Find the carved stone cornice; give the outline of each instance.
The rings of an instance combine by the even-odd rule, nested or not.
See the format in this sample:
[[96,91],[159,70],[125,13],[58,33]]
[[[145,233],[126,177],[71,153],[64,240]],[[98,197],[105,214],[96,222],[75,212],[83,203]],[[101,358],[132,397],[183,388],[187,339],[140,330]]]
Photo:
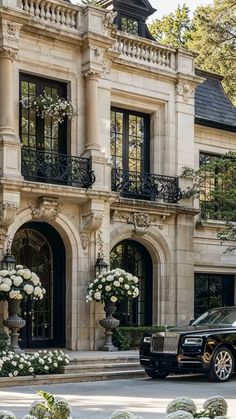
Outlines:
[[135,212],[131,213],[132,212],[127,212],[115,210],[112,214],[111,219],[111,223],[125,223],[133,225],[134,232],[138,234],[146,234],[149,230],[151,226],[157,226],[161,231],[164,227],[164,224],[165,216],[150,215],[150,214],[143,212],[138,212],[140,213]]
[[17,56],[19,48],[19,40],[20,32],[22,25],[18,23],[12,22],[5,19],[0,19],[0,54],[2,57],[6,57],[12,59],[10,60],[14,60]]
[[184,102],[188,102],[189,100],[194,98],[195,90],[196,90],[196,86],[189,83],[180,81],[176,86],[176,92],[177,96],[182,96],[184,101]]
[[10,202],[1,202],[0,205],[0,227],[9,227],[13,222],[15,218],[17,212],[19,208],[19,204],[18,203]]
[[82,216],[82,230],[80,231],[85,232],[85,231],[89,232],[98,230],[101,226],[103,221],[104,216],[104,212],[102,211],[91,211],[90,213]]
[[43,219],[49,221],[57,220],[56,219],[60,213],[62,208],[62,204],[60,203],[59,202],[58,198],[41,196],[36,202],[32,202],[32,201],[28,202],[28,206],[31,210],[32,218],[35,219]]

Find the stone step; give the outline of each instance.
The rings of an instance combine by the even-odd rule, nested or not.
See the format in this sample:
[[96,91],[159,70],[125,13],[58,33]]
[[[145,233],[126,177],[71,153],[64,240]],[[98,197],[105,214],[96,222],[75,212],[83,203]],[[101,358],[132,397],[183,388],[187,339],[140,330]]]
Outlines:
[[90,372],[92,369],[94,372],[107,371],[105,370],[112,371],[116,371],[129,370],[129,371],[133,370],[137,370],[141,369],[139,362],[117,362],[109,361],[111,362],[95,363],[91,364],[85,363],[79,363],[73,364],[71,363],[64,368],[65,373],[86,372],[86,371]]
[[142,378],[146,377],[144,370],[136,369],[138,370],[134,370],[110,371],[104,371],[94,372],[94,371],[79,373],[72,373],[44,375],[20,377],[14,377],[10,378],[6,377],[0,377],[0,388],[18,386],[40,386],[44,384],[58,384],[65,383],[88,382],[96,381],[115,380],[137,378]]
[[81,364],[97,365],[111,362],[120,364],[121,363],[132,362],[139,363],[139,357],[135,355],[136,356],[118,356],[115,358],[106,357],[104,354],[101,358],[93,358],[95,359],[90,358],[70,357],[70,365],[83,365]]

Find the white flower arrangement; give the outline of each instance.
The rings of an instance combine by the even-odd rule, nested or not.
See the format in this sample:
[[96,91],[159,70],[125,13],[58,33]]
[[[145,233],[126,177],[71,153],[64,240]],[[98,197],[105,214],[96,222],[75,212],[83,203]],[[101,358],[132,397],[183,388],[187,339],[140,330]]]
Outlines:
[[138,287],[139,279],[131,274],[121,269],[117,268],[116,269],[106,272],[101,273],[94,281],[90,283],[88,290],[88,294],[86,297],[86,301],[89,302],[94,300],[103,303],[108,300],[114,302],[121,301],[128,298],[136,298],[139,294],[139,289]]
[[183,410],[179,410],[168,414],[167,417],[167,419],[194,419],[194,417],[190,412]]
[[227,414],[228,406],[226,400],[221,396],[216,396],[208,398],[204,403],[203,406],[204,411],[198,412],[194,401],[186,397],[177,398],[170,402],[166,409],[167,419],[192,419],[196,418],[201,419],[227,419],[225,415]]
[[20,300],[24,298],[29,296],[36,300],[42,300],[46,290],[42,286],[39,278],[36,273],[32,272],[27,268],[25,268],[21,265],[17,265],[14,270],[9,271],[7,270],[0,270],[0,300],[8,300],[15,299]]
[[12,351],[2,351],[0,355],[0,377],[10,377],[34,375],[47,374],[57,373],[61,372],[63,366],[69,364],[69,359],[67,355],[65,355],[63,351],[59,350],[49,351],[44,350],[36,352],[27,354],[24,353],[18,354]]
[[216,416],[225,416],[227,413],[228,407],[227,403],[223,397],[221,396],[214,396],[209,398],[204,402],[203,407],[204,409],[209,412],[211,416],[215,417]]
[[138,416],[137,416],[131,412],[126,410],[117,410],[108,418],[111,419],[143,419],[142,417]]
[[0,413],[0,419],[16,419],[16,417],[12,412],[8,411],[1,410]]
[[43,119],[48,116],[54,118],[58,123],[62,123],[67,116],[70,119],[76,115],[75,109],[72,103],[68,99],[62,98],[58,96],[54,97],[49,95],[43,90],[43,94],[30,99],[26,98],[21,100],[23,108],[29,109],[35,109],[38,116],[39,116]]
[[181,398],[177,398],[170,402],[167,407],[166,412],[168,414],[179,411],[185,411],[191,413],[191,415],[194,415],[196,413],[197,409],[195,404],[193,400],[189,398],[185,397],[179,397]]

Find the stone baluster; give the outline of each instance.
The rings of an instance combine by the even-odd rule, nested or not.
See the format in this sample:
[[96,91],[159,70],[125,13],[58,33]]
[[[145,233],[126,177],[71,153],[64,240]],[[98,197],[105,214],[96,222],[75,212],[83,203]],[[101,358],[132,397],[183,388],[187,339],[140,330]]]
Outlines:
[[45,18],[47,21],[51,21],[51,16],[50,7],[50,3],[47,3],[46,6],[46,11]]
[[63,7],[61,10],[61,22],[62,26],[65,26],[66,19],[65,16],[65,10]]
[[45,18],[45,3],[43,0],[40,6],[41,6],[40,15],[40,17],[43,21]]
[[75,29],[76,27],[76,14],[77,12],[73,10],[72,9],[71,16],[71,27]]
[[59,7],[57,7],[56,12],[56,23],[59,24],[61,23],[61,16],[60,12],[61,8]]
[[24,11],[29,12],[30,8],[29,7],[28,0],[24,0]]
[[66,27],[67,25],[70,29],[71,25],[71,12],[68,8],[66,11]]
[[40,17],[40,10],[39,6],[40,0],[36,0],[35,9],[35,18],[39,19]]
[[55,11],[56,5],[54,4],[52,4],[51,11],[51,19],[52,23],[55,23],[56,21],[56,15]]
[[30,5],[29,12],[34,15],[35,13],[34,7],[34,3],[33,0],[31,0],[30,3]]

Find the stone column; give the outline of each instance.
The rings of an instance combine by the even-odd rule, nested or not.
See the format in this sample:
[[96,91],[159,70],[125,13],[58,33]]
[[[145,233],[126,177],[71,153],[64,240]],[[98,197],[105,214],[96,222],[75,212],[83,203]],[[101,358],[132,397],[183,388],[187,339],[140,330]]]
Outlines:
[[1,103],[0,108],[0,135],[14,135],[14,120],[13,97],[13,78],[12,63],[14,55],[8,51],[2,49],[0,52],[0,99]]
[[90,70],[84,74],[86,85],[85,91],[86,121],[86,138],[85,151],[92,150],[100,150],[99,137],[99,110],[98,105],[99,107],[98,100],[98,81],[100,77],[99,71]]
[[16,86],[14,86],[13,79],[14,64],[18,53],[20,29],[23,25],[0,18],[0,176],[13,179],[22,179],[21,172],[21,145],[20,140],[14,131],[16,114],[14,94]]

